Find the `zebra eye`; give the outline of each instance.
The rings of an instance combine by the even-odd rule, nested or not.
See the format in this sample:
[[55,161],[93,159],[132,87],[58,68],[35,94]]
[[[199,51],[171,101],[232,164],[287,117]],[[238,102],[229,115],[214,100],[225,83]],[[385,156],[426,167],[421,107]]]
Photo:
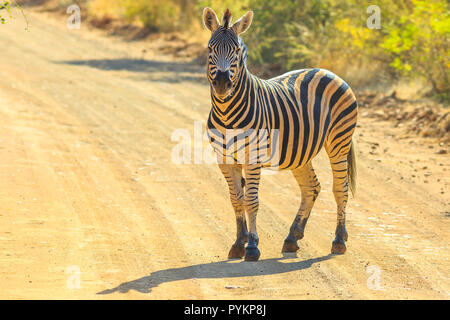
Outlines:
[[212,53],[212,49],[209,45],[208,48],[209,53]]
[[240,49],[240,47],[237,47],[235,51],[237,52],[235,53],[239,53]]

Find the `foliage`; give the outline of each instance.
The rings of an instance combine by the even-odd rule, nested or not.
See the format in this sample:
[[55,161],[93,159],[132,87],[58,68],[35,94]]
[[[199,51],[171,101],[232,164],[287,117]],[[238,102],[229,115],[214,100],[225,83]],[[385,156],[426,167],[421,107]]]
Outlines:
[[123,17],[124,11],[123,1],[113,0],[92,0],[87,2],[87,8],[89,16],[101,19],[105,18],[114,19],[118,19]]
[[[11,2],[9,1],[4,0],[0,0],[0,13],[3,9],[4,10],[12,17],[11,8]],[[15,6],[21,13],[26,22],[26,25],[25,30],[28,31],[28,21],[27,17],[24,12],[21,6],[14,0],[11,1],[13,1]],[[0,14],[0,22],[1,24],[5,24],[6,23],[6,19]]]
[[248,36],[249,54],[251,61],[263,69],[286,71],[295,68],[299,68],[318,64],[323,53],[322,44],[326,43],[326,31],[331,25],[332,8],[330,1],[326,0],[283,0],[279,1],[263,0],[250,0],[249,5],[255,13],[255,18]]
[[433,91],[437,93],[444,93],[450,90],[449,68],[450,66],[449,54],[450,24],[450,18],[447,2],[437,1],[412,0],[413,5],[412,9],[404,15],[399,17],[393,25],[388,25],[385,32],[385,36],[381,43],[381,47],[389,58],[390,66],[405,76],[412,77],[422,77],[431,83]]
[[169,31],[174,30],[179,26],[177,25],[181,7],[171,0],[160,1],[156,0],[152,1],[146,0],[127,0],[123,2],[125,9],[125,17],[131,21],[138,19],[143,25],[143,26],[153,31]]
[[140,24],[145,28],[151,31],[158,32],[174,31],[178,29],[180,23],[182,8],[180,4],[184,1],[176,0],[167,0],[163,1],[155,0],[92,0],[87,3],[89,15],[98,18],[123,19],[130,23],[136,23]]
[[[255,11],[253,23],[248,32],[242,35],[248,47],[250,69],[260,75],[271,76],[294,69],[317,67],[329,69],[343,77],[354,85],[361,86],[399,79],[420,79],[431,88],[432,92],[448,100],[450,91],[449,82],[450,67],[449,54],[450,24],[449,5],[447,0],[379,0],[371,2],[355,0],[172,0],[78,0],[87,4],[88,16],[105,17],[137,23],[154,32],[185,32],[187,36],[202,39],[208,35],[206,31],[198,32],[202,27],[202,9],[207,6],[213,8],[220,18],[226,8],[230,9],[235,20],[248,10]],[[381,15],[381,29],[370,29],[367,24],[370,14],[367,10],[370,4],[378,5]],[[62,3],[69,0],[58,0]],[[0,0],[0,4],[8,2]]]
[[269,73],[309,67],[324,67],[351,79],[364,78],[378,82],[382,75],[394,79],[422,79],[431,86],[433,92],[448,100],[449,84],[449,44],[450,20],[448,4],[446,0],[409,0],[399,1],[381,0],[377,1],[381,15],[381,29],[368,29],[367,21],[369,17],[367,10],[368,4],[357,0],[282,0],[278,1],[264,0],[249,0],[249,6],[255,13],[255,18],[251,29],[246,36],[248,41],[250,61],[260,69]]
[[[7,1],[0,1],[0,10],[5,10],[10,13],[10,3]],[[3,24],[7,21],[5,19],[1,14],[0,16],[0,23]]]
[[248,0],[237,1],[235,0],[198,0],[194,8],[195,12],[193,13],[198,16],[198,22],[203,23],[201,20],[202,16],[202,12],[205,7],[209,7],[213,9],[216,13],[220,21],[223,14],[227,8],[232,12],[233,17],[234,21],[235,21],[245,13],[249,10]]

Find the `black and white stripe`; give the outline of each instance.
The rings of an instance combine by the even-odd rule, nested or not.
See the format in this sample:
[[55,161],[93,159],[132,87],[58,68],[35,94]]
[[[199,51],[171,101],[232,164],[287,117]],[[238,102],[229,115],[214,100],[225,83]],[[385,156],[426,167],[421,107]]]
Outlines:
[[[243,42],[233,29],[219,26],[212,34],[209,44],[210,50],[207,75],[210,82],[214,81],[218,70],[229,73],[233,84],[233,89],[226,98],[218,97],[212,87],[211,92],[212,108],[206,125],[211,144],[218,156],[219,165],[229,184],[231,200],[236,213],[238,224],[238,238],[230,253],[230,257],[242,256],[243,243],[248,239],[249,244],[246,250],[246,260],[254,260],[259,254],[257,247],[258,239],[256,231],[256,214],[258,206],[258,190],[261,168],[269,167],[280,170],[291,169],[302,191],[302,203],[283,247],[283,251],[295,251],[298,247],[296,242],[303,237],[303,231],[314,202],[320,190],[320,185],[312,167],[311,161],[324,146],[329,157],[333,173],[333,190],[338,208],[338,223],[332,251],[338,253],[344,252],[347,235],[345,228],[345,206],[347,201],[349,183],[354,190],[354,154],[352,144],[352,136],[356,126],[357,114],[357,104],[355,96],[346,82],[331,72],[320,68],[296,70],[272,79],[264,80],[252,75],[247,68],[247,49]],[[248,217],[249,235],[246,228],[245,211]],[[240,185],[241,177],[245,178],[245,188]]]

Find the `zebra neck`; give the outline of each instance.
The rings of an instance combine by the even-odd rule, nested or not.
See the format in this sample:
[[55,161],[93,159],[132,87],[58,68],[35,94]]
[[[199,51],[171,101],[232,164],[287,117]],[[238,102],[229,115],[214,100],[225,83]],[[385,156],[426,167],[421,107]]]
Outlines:
[[254,113],[257,107],[255,100],[258,84],[257,78],[249,72],[246,66],[243,66],[239,73],[238,83],[232,95],[223,101],[215,96],[212,89],[212,114],[216,121],[218,123],[227,128],[241,128],[246,126],[245,118]]

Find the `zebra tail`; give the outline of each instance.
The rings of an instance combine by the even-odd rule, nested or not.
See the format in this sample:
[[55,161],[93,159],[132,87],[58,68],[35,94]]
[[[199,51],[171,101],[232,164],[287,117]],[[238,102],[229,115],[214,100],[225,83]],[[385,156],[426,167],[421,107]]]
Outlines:
[[356,191],[356,178],[357,174],[356,167],[356,162],[355,149],[353,141],[352,140],[349,152],[347,156],[347,165],[348,181],[349,187],[353,196],[354,197],[355,197]]

